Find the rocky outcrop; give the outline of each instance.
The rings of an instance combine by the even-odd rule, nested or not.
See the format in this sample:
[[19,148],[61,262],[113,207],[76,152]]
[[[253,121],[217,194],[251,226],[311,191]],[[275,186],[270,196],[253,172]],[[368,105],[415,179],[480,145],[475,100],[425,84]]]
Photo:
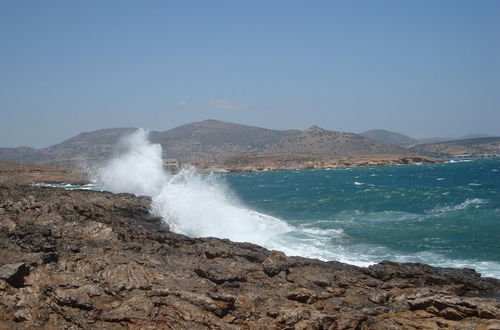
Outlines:
[[194,239],[170,232],[161,219],[149,215],[149,198],[130,195],[19,186],[0,187],[0,329],[64,328],[219,329],[342,329],[475,328],[494,329],[500,327],[500,301],[485,297],[500,293],[500,281],[481,277],[474,270],[442,269],[420,264],[399,264],[386,261],[365,269],[340,263],[292,257],[251,244],[213,238]]
[[42,164],[36,164],[5,162],[0,161],[0,185],[19,184],[51,183],[60,183],[85,184],[89,181],[85,174],[83,169],[75,167],[61,166],[54,166]]
[[199,171],[206,172],[246,172],[261,171],[280,170],[313,169],[338,168],[345,167],[370,166],[380,166],[385,165],[435,163],[442,161],[438,159],[424,156],[412,155],[368,155],[346,156],[299,155],[275,155],[273,156],[240,156],[220,159],[202,160],[196,162],[196,167]]
[[439,142],[422,144],[417,145],[409,149],[411,152],[426,155],[430,155],[436,157],[448,157],[463,156],[476,157],[481,156],[498,157],[500,154],[500,137],[483,137],[481,138],[473,138]]
[[317,155],[340,156],[363,155],[399,154],[399,155],[408,153],[407,149],[398,146],[386,144],[354,133],[333,131],[323,129],[317,126],[313,126],[308,129],[298,134],[285,138],[278,143],[271,145],[260,152],[261,155]]

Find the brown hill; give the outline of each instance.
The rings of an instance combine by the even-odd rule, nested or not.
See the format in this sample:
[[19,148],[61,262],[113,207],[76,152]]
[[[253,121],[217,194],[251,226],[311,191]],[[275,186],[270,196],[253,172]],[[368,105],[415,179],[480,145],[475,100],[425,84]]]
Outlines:
[[92,162],[106,160],[111,154],[115,146],[123,135],[133,132],[136,128],[111,128],[109,129],[104,129],[91,132],[85,132],[56,145],[51,146],[40,150],[41,156],[41,161],[48,163],[61,164],[67,163],[72,164],[82,162]]
[[397,146],[385,144],[353,133],[331,131],[323,129],[317,126],[314,126],[299,134],[284,139],[278,143],[263,150],[261,154],[266,155],[339,155],[343,156],[348,155],[363,155],[386,154],[404,154],[409,152],[405,149]]
[[36,162],[40,161],[41,154],[39,150],[29,147],[20,147],[16,148],[0,148],[0,160],[6,161],[19,162]]
[[158,143],[162,145],[164,158],[172,158],[191,159],[208,158],[225,157],[258,152],[264,149],[266,146],[274,144],[284,138],[298,134],[301,131],[291,130],[275,130],[237,124],[214,120],[207,120],[199,122],[189,123],[164,132],[152,132],[150,138],[153,143]]
[[10,148],[0,148],[0,160],[5,161],[28,163],[42,163],[64,165],[80,165],[84,162],[92,162],[106,160],[111,154],[114,147],[119,140],[121,136],[136,129],[133,128],[112,128],[110,129],[104,129],[91,132],[85,132],[55,145],[46,148],[36,149],[28,147]]
[[[258,152],[267,146],[276,143],[286,137],[300,133],[300,131],[290,130],[275,130],[237,124],[213,120],[207,120],[199,122],[190,123],[162,132],[151,132],[150,137],[151,142],[161,144],[164,158],[179,158],[185,160],[204,158],[225,157]],[[18,148],[0,148],[0,160],[20,162],[41,162],[50,164],[69,165],[80,165],[84,162],[90,163],[107,159],[111,156],[115,146],[122,136],[135,130],[135,128],[112,128],[82,133],[61,143],[42,149],[36,149],[24,147]]]
[[[162,145],[164,158],[178,158],[185,161],[200,159],[224,158],[242,155],[315,155],[338,156],[360,155],[405,154],[419,152],[420,149],[407,149],[393,145],[386,144],[352,133],[328,131],[315,126],[303,132],[295,130],[275,130],[243,125],[213,120],[200,121],[179,126],[173,129],[161,132],[151,132],[150,139],[153,143],[158,143]],[[42,149],[24,148],[0,148],[0,160],[22,162],[39,162],[60,165],[80,165],[86,162],[91,163],[107,159],[111,156],[115,146],[123,135],[132,132],[135,128],[114,128],[82,133],[59,144]]]
[[463,139],[459,140],[424,144],[415,146],[409,150],[415,153],[424,154],[434,156],[455,156],[459,155],[482,156],[500,156],[500,137],[490,137],[486,138]]
[[382,143],[400,146],[405,147],[416,144],[417,140],[405,135],[398,133],[380,129],[373,129],[359,134],[360,135],[377,141]]

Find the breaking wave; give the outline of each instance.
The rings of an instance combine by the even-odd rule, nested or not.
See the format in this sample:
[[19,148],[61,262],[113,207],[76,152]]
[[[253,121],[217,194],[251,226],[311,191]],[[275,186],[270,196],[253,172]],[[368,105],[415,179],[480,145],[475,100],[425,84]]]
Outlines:
[[[360,266],[367,266],[385,259],[402,262],[422,262],[441,267],[471,267],[488,276],[500,277],[499,262],[490,258],[476,258],[472,255],[453,255],[449,251],[447,239],[435,242],[426,242],[425,237],[436,240],[442,232],[429,236],[422,231],[430,225],[441,228],[433,222],[440,220],[447,213],[454,214],[464,210],[485,210],[496,201],[486,198],[465,198],[439,205],[434,203],[430,208],[412,212],[398,211],[386,210],[352,211],[351,206],[344,212],[333,213],[323,218],[319,212],[322,206],[310,203],[304,219],[290,218],[290,224],[282,219],[258,212],[247,207],[219,176],[198,174],[193,168],[183,168],[177,175],[164,171],[161,146],[152,144],[147,140],[148,134],[146,130],[138,130],[121,141],[114,157],[102,167],[94,171],[93,178],[97,187],[87,186],[83,189],[104,189],[117,193],[126,192],[138,195],[146,195],[152,198],[152,213],[161,217],[173,231],[193,237],[210,237],[227,238],[234,241],[255,243],[270,249],[280,250],[288,255],[296,255],[324,260],[335,260]],[[388,198],[388,191],[394,191],[390,187],[379,191],[362,192],[360,188],[375,185],[365,176],[362,181],[347,180],[343,189],[352,189],[349,199],[370,194],[381,198],[370,198],[366,203],[394,203]],[[412,235],[423,235],[425,242],[414,248],[406,248],[410,243],[395,235],[384,235],[389,231],[394,233],[402,225],[401,232],[410,231],[405,237],[415,240]],[[316,194],[323,181],[319,181],[307,188],[306,184],[300,188],[305,197]],[[271,179],[264,185],[255,184],[251,189],[268,192],[273,187]],[[289,179],[288,175],[303,175],[303,170],[285,173],[281,180]],[[329,186],[324,186],[329,195],[318,200],[329,201],[333,198]],[[254,174],[240,174],[252,185]],[[350,199],[331,201],[340,205],[349,204]],[[284,197],[268,196],[266,200],[275,201]],[[292,209],[300,204],[289,204],[290,200],[283,199]],[[340,169],[338,173],[347,173],[353,169]],[[439,196],[450,193],[438,189]],[[392,177],[394,172],[387,172],[384,177]],[[365,235],[367,231],[381,234]],[[384,182],[380,181],[377,185],[383,188]],[[312,176],[318,172],[306,172]],[[64,189],[72,189],[77,187],[68,186]],[[419,201],[426,200],[424,195]],[[315,212],[311,219],[310,212]],[[376,175],[372,180],[378,180]]]
[[247,208],[222,184],[212,175],[201,175],[195,172],[194,168],[184,168],[177,174],[173,175],[164,170],[163,165],[161,145],[150,144],[147,138],[148,132],[141,129],[121,140],[116,156],[100,168],[94,171],[93,178],[98,185],[107,190],[117,193],[125,192],[152,197],[152,211],[156,216],[161,216],[173,231],[193,237],[204,237],[211,236],[239,241],[251,242],[268,246],[280,235],[293,230],[291,226],[277,218],[256,212]]
[[467,209],[472,207],[477,208],[481,206],[479,205],[485,204],[488,202],[487,200],[478,198],[470,198],[459,204],[455,205],[440,207],[438,207],[430,211],[430,213],[442,213],[459,211]]

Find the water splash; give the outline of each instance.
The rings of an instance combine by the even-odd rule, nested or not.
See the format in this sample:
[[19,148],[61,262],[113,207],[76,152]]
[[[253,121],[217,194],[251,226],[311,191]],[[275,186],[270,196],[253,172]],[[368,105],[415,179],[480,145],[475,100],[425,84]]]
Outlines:
[[133,133],[125,136],[121,139],[115,152],[115,156],[102,167],[94,171],[93,176],[94,181],[107,190],[116,193],[126,192],[141,195],[153,196],[159,193],[168,181],[168,175],[163,168],[163,163],[161,155],[161,146],[157,144],[152,144],[147,140],[148,132],[142,128]]
[[[414,251],[393,248],[362,237],[356,229],[360,226],[375,228],[394,226],[401,222],[417,224],[413,228],[421,228],[421,220],[428,217],[434,219],[443,214],[459,212],[469,209],[481,209],[491,204],[493,199],[464,197],[464,202],[438,206],[431,210],[413,213],[387,210],[369,212],[347,211],[346,215],[340,213],[333,219],[316,220],[306,219],[293,222],[297,226],[292,226],[280,219],[253,211],[244,205],[218,176],[197,174],[192,167],[184,169],[174,176],[163,170],[163,164],[161,146],[148,143],[146,131],[140,130],[122,140],[115,156],[101,168],[95,171],[95,182],[103,188],[115,192],[127,192],[152,197],[152,212],[161,217],[168,223],[173,231],[193,237],[204,237],[211,236],[255,243],[270,249],[280,250],[289,255],[297,255],[325,260],[336,260],[360,266],[366,266],[385,259],[403,262],[423,262],[442,267],[467,267],[476,269],[485,275],[500,278],[499,263],[494,260],[478,260],[465,256],[455,257],[441,251],[425,250],[418,249]],[[258,174],[241,174],[252,182],[256,181],[251,178]],[[339,173],[351,171],[353,169],[337,169]],[[302,171],[294,171],[287,175],[294,175]],[[360,182],[349,179],[349,183],[355,182],[362,186]],[[364,187],[372,185],[366,181]],[[394,175],[386,173],[387,178]],[[438,194],[445,194],[439,189]]]
[[105,189],[116,193],[125,192],[152,197],[152,212],[156,215],[161,216],[169,225],[173,231],[195,237],[204,237],[211,236],[239,241],[250,242],[268,246],[280,235],[292,230],[292,227],[282,220],[250,210],[243,205],[230,190],[212,175],[199,175],[192,167],[184,168],[177,175],[172,175],[165,171],[163,167],[161,146],[150,143],[147,139],[148,132],[141,129],[123,138],[115,156],[101,168],[95,171],[94,180]]

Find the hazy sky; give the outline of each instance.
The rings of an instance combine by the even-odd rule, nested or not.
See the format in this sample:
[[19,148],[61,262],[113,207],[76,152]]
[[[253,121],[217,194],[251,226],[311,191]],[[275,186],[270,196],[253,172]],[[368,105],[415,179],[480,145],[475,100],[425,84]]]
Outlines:
[[470,133],[500,134],[500,1],[434,1],[165,1],[65,1],[0,0],[0,147],[27,145],[41,147],[57,143],[81,132],[112,127],[144,127],[154,130],[166,130],[181,124],[210,118],[276,129],[305,129],[314,124],[333,130],[359,132],[374,128],[384,128],[417,137],[440,136],[459,136]]

